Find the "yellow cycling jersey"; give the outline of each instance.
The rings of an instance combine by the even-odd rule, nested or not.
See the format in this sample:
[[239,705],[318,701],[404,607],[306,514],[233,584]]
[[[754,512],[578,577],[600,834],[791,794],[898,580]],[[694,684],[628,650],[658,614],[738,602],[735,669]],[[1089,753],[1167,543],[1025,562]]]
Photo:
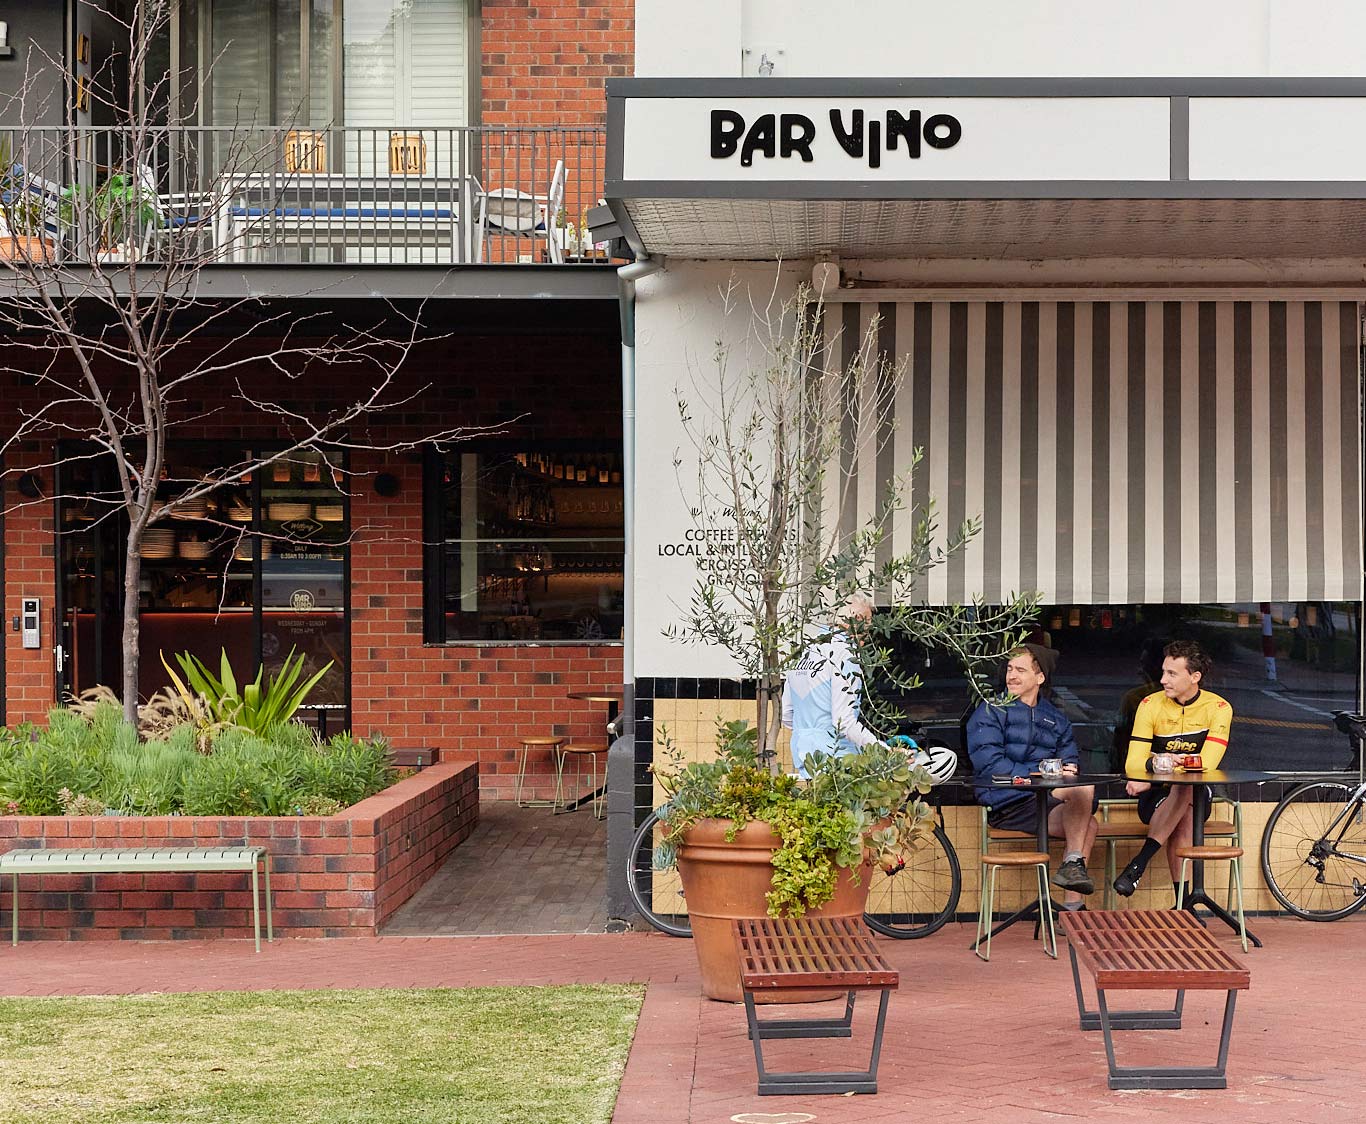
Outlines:
[[1137,709],[1126,759],[1126,771],[1133,773],[1144,773],[1153,737],[1207,730],[1207,736],[1200,750],[1206,768],[1217,769],[1227,748],[1233,712],[1230,704],[1219,695],[1206,691],[1200,691],[1184,705],[1166,696],[1165,692],[1159,690],[1143,699]]

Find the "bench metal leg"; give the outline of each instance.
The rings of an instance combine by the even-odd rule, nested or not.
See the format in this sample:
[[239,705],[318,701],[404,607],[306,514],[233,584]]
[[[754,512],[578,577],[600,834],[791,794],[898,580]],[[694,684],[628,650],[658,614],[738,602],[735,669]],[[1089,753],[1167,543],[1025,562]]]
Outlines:
[[260,952],[261,945],[260,922],[260,901],[258,869],[258,864],[253,861],[250,873],[254,935],[256,953]]
[[1113,1023],[1106,1001],[1105,994],[1102,989],[1098,994],[1099,1010],[1109,1069],[1108,1087],[1113,1090],[1144,1089],[1223,1089],[1227,1087],[1226,1074],[1226,1063],[1236,1003],[1236,990],[1228,990],[1216,1065],[1199,1067],[1119,1067],[1116,1062],[1112,1032],[1117,1029],[1130,1029]]
[[[815,1037],[849,1037],[846,1020],[851,1021],[855,993],[849,992],[845,1019],[819,1020],[773,1020],[762,1022],[758,1021],[752,992],[745,991],[744,996],[749,1033],[753,1045],[758,1076],[758,1095],[877,1093],[876,1075],[879,1063],[890,988],[882,988],[868,1069],[860,1072],[817,1072],[771,1073],[765,1068],[762,1050],[762,1039],[768,1038]],[[827,1030],[823,1033],[791,1033],[803,1022],[809,1028],[821,1023],[842,1025],[846,1027],[843,1034]],[[770,1028],[776,1029],[777,1033],[769,1033]]]
[[266,852],[263,859],[264,867],[264,887],[267,930],[267,941],[273,943],[273,923],[271,889],[271,858],[270,853]]
[[[764,1039],[835,1037],[847,1038],[852,1036],[852,1020],[856,992],[848,991],[845,1012],[842,1017],[824,1019],[756,1020]],[[749,1037],[753,1037],[752,1026]]]
[[[1167,1029],[1181,1029],[1185,990],[1177,990],[1174,1008],[1168,1009],[1119,1011],[1109,1012],[1110,1023],[1115,1029],[1138,1030]],[[1076,993],[1080,1030],[1103,1029],[1100,1011],[1087,1010],[1075,949],[1069,945],[1072,974]],[[1099,991],[1098,999],[1103,998]]]

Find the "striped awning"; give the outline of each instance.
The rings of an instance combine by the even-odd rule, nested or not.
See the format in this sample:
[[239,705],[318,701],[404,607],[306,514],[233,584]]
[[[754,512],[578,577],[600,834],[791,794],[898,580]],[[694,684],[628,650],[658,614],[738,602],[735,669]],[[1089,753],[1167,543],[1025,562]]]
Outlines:
[[[871,449],[858,456],[859,514],[870,514],[884,483],[922,447],[925,453],[911,488],[915,508],[936,497],[940,532],[980,513],[985,528],[966,550],[931,574],[923,599],[940,605],[1036,588],[1049,604],[1181,603],[1360,599],[1362,592],[1358,306],[1348,301],[981,301],[850,302],[829,307],[846,356],[876,314],[880,349],[909,360],[896,400],[892,452],[880,457]],[[913,514],[906,510],[893,523],[893,550],[909,546]]]

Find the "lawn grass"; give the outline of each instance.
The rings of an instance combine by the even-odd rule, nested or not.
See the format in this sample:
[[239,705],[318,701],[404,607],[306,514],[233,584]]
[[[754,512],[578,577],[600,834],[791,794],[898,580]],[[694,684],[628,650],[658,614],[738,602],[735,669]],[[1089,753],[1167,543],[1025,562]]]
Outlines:
[[0,1119],[9,1124],[212,1122],[216,1124],[543,1124],[557,1121],[592,1124],[609,1120],[644,993],[638,985],[476,989],[242,992],[114,997],[0,999]]

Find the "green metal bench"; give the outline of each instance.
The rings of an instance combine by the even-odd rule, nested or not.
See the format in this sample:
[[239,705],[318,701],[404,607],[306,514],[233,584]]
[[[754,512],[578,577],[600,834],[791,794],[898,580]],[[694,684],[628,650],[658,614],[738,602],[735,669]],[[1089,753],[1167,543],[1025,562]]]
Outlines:
[[0,854],[0,876],[12,874],[12,944],[17,946],[19,933],[19,897],[18,882],[20,874],[73,874],[243,871],[250,874],[253,903],[253,921],[257,953],[261,947],[261,885],[258,868],[263,868],[267,940],[273,942],[270,884],[270,855],[264,847],[235,848],[53,849],[19,849]]

